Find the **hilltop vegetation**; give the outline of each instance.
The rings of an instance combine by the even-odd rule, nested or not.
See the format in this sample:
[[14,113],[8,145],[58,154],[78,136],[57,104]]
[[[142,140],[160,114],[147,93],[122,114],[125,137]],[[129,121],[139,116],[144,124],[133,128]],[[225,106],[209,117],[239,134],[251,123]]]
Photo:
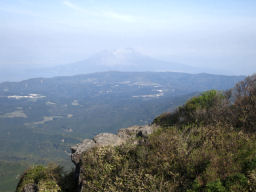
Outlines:
[[[251,192],[256,191],[256,135],[255,131],[256,123],[256,74],[237,84],[235,88],[225,92],[221,92],[213,90],[205,92],[198,96],[190,99],[182,106],[178,108],[172,113],[166,113],[159,116],[153,121],[153,124],[160,126],[158,130],[147,138],[144,137],[138,138],[137,145],[131,144],[127,144],[116,147],[107,147],[95,148],[83,154],[80,164],[81,164],[80,177],[83,181],[82,191],[159,191],[214,192],[235,192],[239,191],[246,192]],[[22,181],[26,180],[26,173],[22,179],[18,188],[24,186]],[[57,190],[64,191],[59,184]],[[54,176],[57,184],[61,182]],[[36,183],[32,181],[37,186],[40,181]],[[71,179],[69,181],[75,181]]]
[[[178,106],[184,104],[187,99],[203,91],[210,89],[224,90],[233,87],[236,83],[244,78],[241,76],[227,76],[204,74],[196,74],[174,73],[169,72],[163,73],[142,72],[140,73],[132,72],[128,73],[116,72],[107,72],[103,73],[99,73],[66,77],[44,78],[39,78],[27,80],[20,82],[6,82],[0,84],[0,145],[5,147],[0,147],[0,174],[9,168],[8,174],[0,175],[0,192],[10,192],[14,191],[17,184],[19,175],[26,169],[28,164],[47,164],[51,162],[55,162],[69,168],[72,166],[70,159],[70,146],[78,143],[85,138],[90,138],[101,132],[116,132],[119,128],[128,127],[134,125],[141,125],[150,123],[156,116],[166,111],[174,110]],[[7,166],[11,164],[14,166]]]
[[175,112],[161,115],[155,119],[153,123],[163,127],[147,139],[141,138],[140,144],[136,146],[132,145],[125,145],[114,149],[112,148],[96,149],[84,155],[82,162],[82,177],[84,181],[83,191],[184,191],[191,192],[204,191],[208,192],[241,191],[247,192],[256,190],[256,136],[255,132],[256,118],[256,76],[253,76],[236,85],[234,89],[224,93],[213,90],[204,93],[197,97],[192,98],[184,105],[178,108]]
[[58,192],[60,191],[65,192],[72,191],[76,191],[76,184],[74,178],[74,174],[73,172],[67,173],[64,172],[62,167],[55,165],[51,164],[46,167],[40,165],[36,166],[35,166],[29,169],[22,175],[22,179],[20,181],[16,190],[18,192],[38,192]]

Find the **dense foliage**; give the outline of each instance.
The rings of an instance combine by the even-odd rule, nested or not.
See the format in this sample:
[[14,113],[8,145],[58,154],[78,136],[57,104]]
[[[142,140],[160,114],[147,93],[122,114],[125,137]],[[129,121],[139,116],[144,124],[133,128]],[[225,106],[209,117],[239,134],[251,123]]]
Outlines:
[[252,76],[237,85],[234,89],[227,92],[220,92],[213,90],[204,93],[197,97],[192,98],[184,105],[178,108],[175,112],[161,115],[154,120],[154,123],[160,125],[162,129],[155,133],[148,139],[143,138],[139,145],[135,146],[131,145],[127,145],[116,148],[103,148],[95,149],[89,153],[85,154],[82,163],[82,174],[84,182],[83,191],[185,191],[189,192],[200,191],[214,192],[235,191],[256,191],[256,135],[254,130],[256,121],[255,111],[256,95],[256,76]]
[[50,165],[46,167],[42,166],[38,165],[40,166],[36,166],[29,169],[23,174],[17,187],[16,192],[30,191],[47,192],[61,192],[76,191],[76,184],[74,178],[74,173],[72,172],[68,173],[64,173],[63,168],[59,166],[54,165]]
[[139,191],[216,192],[252,192],[256,191],[256,95],[256,76],[251,76],[236,85],[235,89],[225,92],[221,92],[213,90],[202,93],[200,96],[192,98],[185,104],[172,113],[163,114],[156,118],[153,123],[162,127],[148,138],[138,138],[138,145],[131,144],[127,144],[117,147],[107,147],[95,148],[84,154],[81,163],[81,170],[80,178],[82,181],[82,189],[84,192],[101,191]]
[[186,104],[176,109],[176,111],[172,113],[166,113],[161,115],[154,120],[153,123],[165,127],[176,125],[180,125],[182,126],[186,124],[196,124],[198,125],[203,123],[206,124],[212,123],[214,121],[219,120],[219,111],[223,109],[228,101],[227,99],[222,92],[219,92],[215,90],[211,90],[201,94],[200,96],[191,98],[191,99],[186,102]]
[[246,134],[230,130],[228,127],[218,126],[202,126],[200,127],[185,127],[182,131],[174,127],[162,130],[152,136],[142,144],[138,146],[122,146],[116,149],[110,148],[102,148],[96,149],[85,155],[82,164],[82,177],[84,181],[83,191],[183,191],[250,191],[256,191],[256,160],[255,156],[256,152],[256,148],[255,135],[251,136]]
[[180,125],[182,126],[188,124],[207,125],[211,124],[212,125],[221,124],[227,126],[232,127],[237,130],[241,130],[247,132],[255,133],[256,129],[256,75],[247,78],[243,81],[239,83],[232,89],[228,91],[224,92],[220,92],[213,90],[202,93],[199,97],[195,97],[191,99],[184,105],[178,108],[175,112],[163,114],[156,118],[153,123],[162,126],[166,127],[174,125]]
[[[90,138],[102,132],[106,132],[115,133],[118,129],[135,125],[142,125],[150,123],[154,117],[166,111],[172,110],[185,103],[187,99],[203,91],[210,89],[216,89],[221,90],[233,87],[235,83],[245,78],[241,76],[228,76],[204,74],[192,74],[165,72],[154,73],[152,72],[107,72],[103,73],[99,73],[66,77],[44,78],[39,78],[27,80],[20,82],[10,82],[0,83],[0,145],[5,147],[0,147],[0,192],[13,192],[18,181],[19,175],[32,164],[41,164],[45,165],[51,162],[55,162],[68,168],[72,165],[69,155],[70,147],[80,142],[85,138]],[[23,98],[16,99],[12,96],[28,96],[31,94],[38,94],[43,97],[37,99]],[[8,174],[1,175],[8,168]]]

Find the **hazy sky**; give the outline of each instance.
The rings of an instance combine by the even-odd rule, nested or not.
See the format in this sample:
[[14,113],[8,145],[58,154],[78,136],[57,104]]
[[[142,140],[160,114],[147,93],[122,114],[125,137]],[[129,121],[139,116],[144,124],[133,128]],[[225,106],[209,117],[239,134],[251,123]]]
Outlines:
[[197,66],[225,69],[232,68],[229,73],[242,74],[250,74],[256,71],[256,0],[250,0],[125,0],[5,0],[0,0],[0,67],[21,66],[29,65],[38,66],[47,66],[68,63],[84,59],[96,52],[106,49],[114,49],[130,47],[144,54],[169,61],[174,61]]

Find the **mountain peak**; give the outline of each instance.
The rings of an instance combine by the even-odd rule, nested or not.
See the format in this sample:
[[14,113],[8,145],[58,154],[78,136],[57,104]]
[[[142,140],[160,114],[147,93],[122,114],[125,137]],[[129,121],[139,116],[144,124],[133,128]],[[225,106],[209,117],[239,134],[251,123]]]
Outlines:
[[134,59],[139,57],[143,57],[142,54],[138,53],[138,52],[131,48],[122,48],[120,49],[110,50],[106,50],[99,52],[96,54],[88,58],[87,61],[93,62],[94,63],[98,65],[107,66],[112,67],[117,66],[132,65],[137,63],[135,62],[130,60],[134,60]]
[[119,49],[114,49],[116,50],[112,51],[113,55],[126,55],[137,54],[137,50],[136,52],[133,48],[123,48]]
[[174,72],[197,73],[202,72],[201,70],[190,66],[179,63],[162,61],[154,58],[150,56],[145,55],[132,48],[118,48],[120,49],[108,50],[104,50],[95,54],[84,60],[77,62],[69,64],[58,66],[51,68],[46,68],[39,71],[35,70],[30,72],[35,76],[47,77],[84,74],[99,72],[115,71],[126,72]]

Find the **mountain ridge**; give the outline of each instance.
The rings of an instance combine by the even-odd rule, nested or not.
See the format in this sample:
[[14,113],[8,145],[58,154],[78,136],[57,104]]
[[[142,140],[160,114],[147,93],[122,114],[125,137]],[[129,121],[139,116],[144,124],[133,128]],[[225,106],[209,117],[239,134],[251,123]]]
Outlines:
[[[108,50],[104,50],[100,52],[94,54],[81,61],[73,62],[69,64],[58,65],[53,67],[42,67],[36,68],[32,66],[22,69],[18,68],[16,69],[12,67],[12,70],[8,69],[2,69],[0,75],[1,73],[1,81],[7,80],[11,81],[15,80],[16,81],[38,77],[70,76],[75,75],[82,74],[86,74],[98,72],[118,71],[125,72],[134,72],[138,71],[143,72],[175,72],[196,73],[205,72],[204,69],[194,67],[180,63],[176,62],[169,62],[154,58],[140,53],[130,48],[125,49],[119,49],[110,51]],[[8,73],[9,77],[6,75]]]

